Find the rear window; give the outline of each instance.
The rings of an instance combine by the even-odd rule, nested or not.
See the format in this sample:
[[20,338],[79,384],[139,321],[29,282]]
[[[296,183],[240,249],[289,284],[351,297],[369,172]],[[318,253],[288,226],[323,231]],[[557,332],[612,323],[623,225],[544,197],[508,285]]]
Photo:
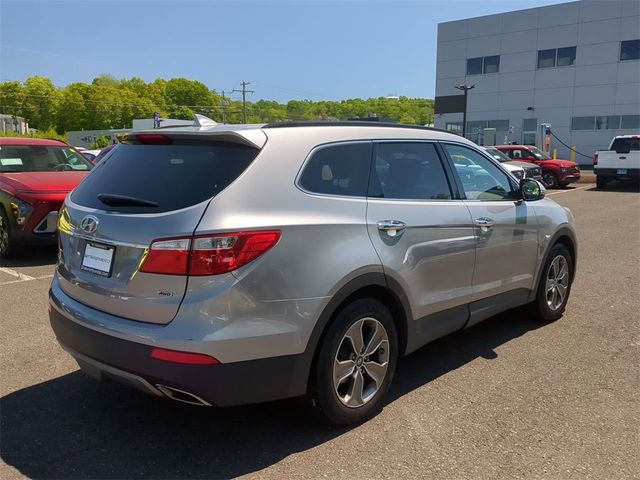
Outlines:
[[92,164],[84,157],[72,147],[62,146],[36,145],[2,145],[0,148],[0,172],[51,172],[74,171],[87,171],[92,168]]
[[636,137],[632,138],[616,138],[613,143],[611,149],[615,151],[636,151],[640,150],[640,137]]
[[[223,142],[194,144],[150,145],[120,144],[94,168],[92,172],[73,192],[71,198],[75,203],[88,207],[109,211],[119,211],[127,213],[156,213],[176,210],[191,206],[213,197],[229,185],[248,167],[258,154],[259,150],[246,146]],[[113,196],[132,197],[158,206],[146,206],[135,203],[120,202],[116,205],[106,204],[97,197]]]

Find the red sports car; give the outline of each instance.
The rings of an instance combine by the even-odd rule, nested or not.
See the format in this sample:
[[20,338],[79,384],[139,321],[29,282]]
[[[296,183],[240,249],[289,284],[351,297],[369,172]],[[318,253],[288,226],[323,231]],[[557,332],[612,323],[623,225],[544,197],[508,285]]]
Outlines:
[[6,258],[15,253],[19,246],[27,244],[55,244],[58,212],[66,195],[78,185],[92,167],[91,163],[72,147],[59,140],[23,138],[0,138],[0,258]]

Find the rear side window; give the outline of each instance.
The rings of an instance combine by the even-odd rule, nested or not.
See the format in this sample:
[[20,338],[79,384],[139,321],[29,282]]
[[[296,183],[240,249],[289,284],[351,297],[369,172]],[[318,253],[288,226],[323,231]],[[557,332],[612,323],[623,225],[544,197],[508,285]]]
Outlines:
[[362,197],[366,196],[371,158],[371,142],[351,143],[329,145],[316,150],[306,164],[300,177],[299,184],[303,189],[313,193],[346,196],[353,196]]
[[375,159],[375,168],[372,169],[369,196],[378,198],[430,200],[435,199],[451,199],[451,192],[442,163],[433,144],[427,143],[394,142],[377,144]]
[[92,164],[84,157],[73,148],[65,146],[31,145],[2,145],[0,148],[0,172],[51,172],[74,171],[87,171],[92,168]]
[[[109,211],[121,211],[127,213],[157,213],[175,210],[191,206],[213,197],[229,185],[247,168],[260,151],[250,147],[224,142],[206,143],[176,143],[169,145],[152,145],[120,144],[113,149],[110,155],[105,157],[73,192],[71,198],[75,203],[89,207]],[[158,206],[143,206],[131,204],[108,205],[99,200],[98,195],[105,195],[131,197],[156,204]]]
[[613,143],[611,149],[615,151],[636,151],[640,150],[640,137],[636,137],[632,138],[616,138]]

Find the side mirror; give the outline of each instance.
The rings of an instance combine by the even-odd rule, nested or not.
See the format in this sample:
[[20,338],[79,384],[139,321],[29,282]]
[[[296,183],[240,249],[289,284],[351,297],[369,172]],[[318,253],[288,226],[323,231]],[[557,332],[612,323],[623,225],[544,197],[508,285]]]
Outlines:
[[532,179],[521,179],[519,183],[520,187],[521,198],[526,201],[535,201],[543,199],[545,196],[546,190],[542,184],[536,180]]
[[536,157],[532,155],[530,155],[525,159],[535,161],[536,159]]

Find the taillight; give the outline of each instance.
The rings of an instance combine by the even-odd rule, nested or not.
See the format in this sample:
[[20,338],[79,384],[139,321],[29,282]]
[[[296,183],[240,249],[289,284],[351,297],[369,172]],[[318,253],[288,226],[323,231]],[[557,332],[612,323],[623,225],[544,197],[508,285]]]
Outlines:
[[173,239],[154,241],[147,253],[140,270],[147,273],[152,273],[176,275],[186,275],[189,261],[190,238]]
[[594,153],[592,157],[592,163],[594,166],[598,164],[598,154],[596,153]]
[[240,232],[153,241],[139,271],[150,273],[203,276],[221,274],[235,270],[257,258],[273,247],[279,241],[281,231],[255,231],[251,232]]

